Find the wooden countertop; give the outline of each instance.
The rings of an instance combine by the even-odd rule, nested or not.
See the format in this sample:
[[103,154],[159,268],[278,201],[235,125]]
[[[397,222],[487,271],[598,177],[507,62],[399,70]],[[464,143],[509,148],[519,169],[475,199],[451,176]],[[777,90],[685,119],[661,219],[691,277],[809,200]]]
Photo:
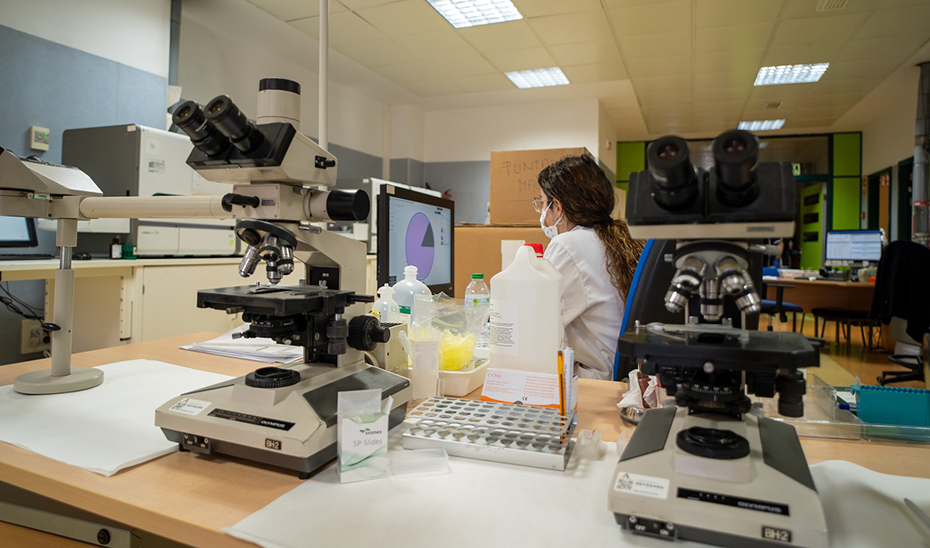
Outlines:
[[788,284],[795,284],[799,286],[844,287],[874,290],[874,284],[860,282],[856,282],[832,280],[822,280],[816,279],[812,280],[808,278],[773,278],[763,277],[763,284],[767,283]]
[[[252,545],[225,535],[222,530],[258,510],[301,483],[294,473],[221,456],[207,457],[184,453],[174,453],[122,471],[109,478],[58,462],[4,443],[0,443],[0,481],[55,499],[65,504],[88,510],[115,521],[191,545],[218,547],[244,547]],[[930,478],[930,446],[801,438],[809,463],[838,459],[848,460],[879,472]],[[75,354],[71,363],[84,367],[140,358],[156,360],[229,375],[242,375],[256,368],[257,363],[179,350],[178,346],[215,337],[215,333],[202,332],[184,336]],[[625,390],[625,384],[605,381],[580,380],[578,429],[600,429],[604,440],[614,441],[625,427],[619,419],[616,405]],[[49,359],[0,366],[0,384],[10,384],[16,376],[24,372],[49,367]]]

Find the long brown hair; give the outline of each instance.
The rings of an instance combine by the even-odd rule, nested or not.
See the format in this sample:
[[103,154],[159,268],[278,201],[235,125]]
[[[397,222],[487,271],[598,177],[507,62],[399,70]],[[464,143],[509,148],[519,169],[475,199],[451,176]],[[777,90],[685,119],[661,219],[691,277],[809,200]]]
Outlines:
[[613,186],[593,158],[585,155],[566,157],[544,168],[538,176],[538,184],[549,199],[558,199],[561,203],[565,217],[577,225],[593,228],[599,239],[604,243],[607,257],[607,267],[611,281],[621,297],[626,299],[644,243],[631,237],[625,221],[612,219],[611,214],[615,205]]

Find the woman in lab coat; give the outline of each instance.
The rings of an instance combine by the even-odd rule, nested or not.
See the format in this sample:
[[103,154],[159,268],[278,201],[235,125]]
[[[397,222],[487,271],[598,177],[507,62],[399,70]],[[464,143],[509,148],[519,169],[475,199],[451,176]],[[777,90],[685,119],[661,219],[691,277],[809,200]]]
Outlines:
[[644,242],[632,238],[624,221],[610,218],[615,204],[614,186],[590,156],[569,156],[544,168],[539,175],[540,196],[534,199],[534,206],[539,213],[541,228],[551,240],[544,255],[563,275],[563,318],[567,346],[574,349],[575,373],[584,378],[612,379],[615,353],[627,295]]

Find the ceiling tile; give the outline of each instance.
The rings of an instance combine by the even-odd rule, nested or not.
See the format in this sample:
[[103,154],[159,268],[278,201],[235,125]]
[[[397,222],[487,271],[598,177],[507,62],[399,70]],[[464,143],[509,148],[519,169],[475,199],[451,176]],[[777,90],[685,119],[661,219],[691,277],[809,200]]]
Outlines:
[[634,108],[638,109],[639,105],[631,86],[628,86],[630,90],[629,94],[607,96],[599,99],[601,106],[606,109],[623,109]]
[[660,106],[653,107],[645,105],[642,109],[643,116],[648,120],[668,120],[670,121],[690,118],[692,113],[692,107],[690,104],[664,107]]
[[762,109],[754,109],[746,108],[741,114],[739,118],[744,121],[770,120],[779,119],[786,119],[796,110],[784,110],[780,109],[776,110]]
[[578,65],[561,68],[571,84],[577,84],[593,82],[601,82],[625,79],[628,77],[621,64],[594,64],[590,65]]
[[762,66],[773,66],[797,64],[809,64],[827,62],[833,62],[844,43],[842,42],[817,42],[786,46],[771,47],[766,51],[761,63]]
[[820,85],[819,83],[805,83],[801,84],[779,85],[754,87],[750,86],[750,99],[756,101],[773,101],[798,100],[807,96],[814,87]]
[[845,107],[850,107],[858,102],[862,99],[863,94],[855,94],[821,95],[804,97],[797,105],[801,108]]
[[431,59],[475,53],[474,48],[452,30],[393,38],[393,42],[418,59]]
[[571,0],[570,2],[565,0],[513,0],[515,5],[523,16],[527,18],[540,17],[565,13],[570,13],[593,10],[601,10],[601,4],[599,0]]
[[696,73],[705,72],[746,72],[751,74],[753,79],[758,71],[763,53],[762,49],[754,50],[736,48],[736,50],[697,54],[694,60],[694,68]]
[[846,42],[836,57],[836,61],[852,61],[874,59],[884,59],[893,63],[898,63],[911,56],[921,46],[930,39],[930,27],[926,34],[912,34],[900,36],[865,39],[856,39]]
[[831,116],[819,118],[805,117],[800,115],[787,119],[783,129],[807,128],[818,127],[831,127],[837,118]]
[[691,85],[691,78],[689,74],[683,74],[672,76],[663,76],[647,78],[638,78],[634,81],[634,85],[638,93],[649,93],[656,92],[661,93],[674,90],[686,89],[690,89]]
[[[296,19],[318,16],[320,12],[319,7],[319,2],[294,0],[246,0],[250,3],[258,7],[284,21],[288,21]],[[346,8],[340,4],[335,2],[330,4],[330,14],[345,12]]]
[[529,19],[528,23],[536,32],[540,40],[547,45],[554,45],[581,42],[612,39],[613,35],[605,17],[603,11],[583,11],[585,12],[571,13]]
[[743,109],[744,101],[740,100],[734,101],[695,102],[692,106],[692,112],[696,115],[725,114],[738,117]]
[[751,85],[754,80],[755,74],[748,71],[712,72],[696,71],[693,80],[693,85],[694,89],[707,89],[724,88],[747,87]]
[[413,93],[423,97],[445,95],[450,95],[462,93],[462,89],[455,83],[448,79],[442,78],[437,78],[421,81],[404,83],[403,86]]
[[847,13],[840,15],[834,15],[814,18],[782,20],[777,25],[772,42],[772,46],[795,45],[822,42],[841,42],[848,39],[866,17],[867,13]]
[[[378,40],[385,38],[383,34],[353,12],[344,12],[331,15],[329,21],[329,38],[331,46],[336,47],[347,44]],[[319,39],[319,16],[289,22],[289,24],[313,38]]]
[[693,131],[702,132],[721,132],[736,127],[739,120],[739,114],[715,113],[701,113],[695,112],[692,116]]
[[670,106],[688,104],[691,100],[691,94],[690,90],[675,90],[673,91],[663,92],[641,93],[637,92],[637,96],[642,107],[650,106]]
[[893,9],[875,10],[855,34],[856,39],[896,36],[908,34],[925,34],[930,26],[930,4]]
[[695,22],[697,28],[711,28],[751,24],[756,23],[774,23],[777,19],[782,4],[781,0],[742,0],[735,2],[731,0],[701,0],[695,3]]
[[796,112],[796,116],[799,116],[803,118],[826,118],[831,117],[835,119],[843,115],[851,107],[847,106],[828,106],[830,107],[806,108],[799,108]]
[[451,81],[460,87],[465,93],[474,93],[515,89],[514,85],[505,75],[495,73],[493,74],[485,74],[457,77],[451,78]]
[[625,60],[638,59],[652,59],[660,57],[669,57],[691,54],[691,31],[681,31],[641,36],[628,36],[620,35],[619,39],[621,50]]
[[491,52],[485,54],[485,56],[497,69],[503,72],[510,71],[552,67],[558,65],[545,48],[541,47]]
[[425,0],[402,0],[400,1],[357,10],[358,15],[389,37],[404,36],[451,29],[453,27],[433,8]]
[[423,61],[437,76],[453,77],[457,77],[486,74],[499,73],[497,69],[492,65],[482,56],[476,53],[467,55]]
[[601,63],[622,64],[621,56],[614,40],[611,38],[606,40],[582,42],[551,46],[548,49],[559,66],[566,66]]
[[695,103],[733,102],[746,100],[750,93],[750,86],[741,86],[739,87],[733,87],[709,89],[695,89],[693,95]]
[[634,78],[643,77],[670,76],[684,74],[691,74],[691,57],[683,55],[681,56],[647,59],[627,59],[625,65],[628,73]]
[[340,46],[336,49],[365,66],[372,67],[383,65],[396,64],[415,60],[412,55],[387,39],[365,42]]
[[603,3],[606,8],[611,8],[631,6],[647,4],[654,4],[659,3],[663,1],[673,1],[671,0],[603,0]]
[[691,2],[687,0],[676,0],[666,2],[637,5],[618,8],[609,10],[609,15],[613,23],[615,31],[620,38],[632,36],[655,34],[666,34],[678,31],[686,31],[691,29]]
[[874,78],[883,79],[898,66],[884,59],[873,59],[871,60],[862,60],[839,62],[832,63],[827,71],[832,78],[842,79],[853,78]]
[[[774,23],[763,23],[765,24],[744,25],[705,29],[699,28],[695,31],[695,41],[694,52],[699,53],[706,53],[722,51],[732,51],[736,49],[765,49],[775,25]],[[739,47],[734,47],[737,43]]]
[[787,0],[784,5],[781,15],[781,19],[820,18],[842,13],[868,12],[878,5],[888,0],[849,0],[845,7],[840,11],[829,11],[819,12],[815,10],[819,2],[811,0]]
[[488,52],[536,47],[541,47],[542,44],[533,31],[525,21],[512,21],[508,22],[460,29],[456,31],[479,51]]
[[[339,3],[352,10],[356,10],[390,3],[398,2],[400,0],[335,0]],[[315,3],[319,4],[314,0],[295,0],[300,2]]]
[[[828,78],[829,72],[819,83],[811,84],[812,88],[809,93],[811,95],[831,95],[851,93],[860,93],[865,94],[876,86],[880,80],[875,78],[861,78],[839,79]],[[804,84],[796,84],[799,86]]]
[[425,63],[421,61],[412,62],[381,66],[371,68],[376,72],[395,82],[403,82],[424,80],[436,77],[433,67],[429,66]]
[[690,119],[684,120],[662,121],[651,122],[651,121],[647,119],[646,124],[650,133],[654,135],[676,135],[688,133],[692,132]]
[[[746,111],[764,111],[769,117],[784,118],[785,113],[792,111],[800,105],[803,99],[800,97],[773,99],[750,97],[745,104]],[[772,102],[777,102],[781,103],[780,107],[772,109],[764,106]]]

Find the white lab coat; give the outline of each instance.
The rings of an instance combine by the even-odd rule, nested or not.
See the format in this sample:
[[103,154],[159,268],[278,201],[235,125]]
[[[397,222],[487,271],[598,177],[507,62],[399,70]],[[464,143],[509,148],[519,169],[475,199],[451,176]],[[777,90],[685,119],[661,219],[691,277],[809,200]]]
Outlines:
[[566,345],[574,349],[575,371],[581,378],[611,379],[617,343],[625,305],[624,301],[612,284],[606,266],[606,248],[596,234],[593,228],[577,226],[570,231],[560,234],[553,238],[543,254],[563,275],[563,321],[565,329]]

